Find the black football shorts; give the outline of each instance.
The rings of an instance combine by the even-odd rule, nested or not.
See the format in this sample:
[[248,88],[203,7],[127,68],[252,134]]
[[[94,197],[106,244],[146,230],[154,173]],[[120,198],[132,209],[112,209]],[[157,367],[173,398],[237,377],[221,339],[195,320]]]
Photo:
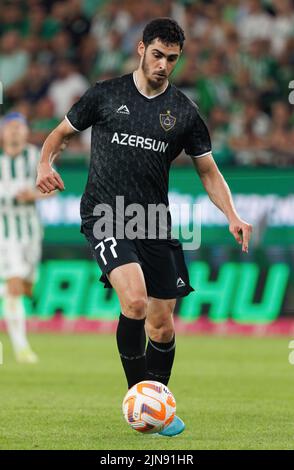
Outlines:
[[134,262],[140,264],[144,275],[148,296],[163,299],[169,299],[187,296],[193,289],[190,285],[188,272],[185,261],[181,243],[175,239],[160,240],[152,239],[116,239],[112,237],[105,238],[101,240],[96,239],[93,234],[93,222],[82,223],[81,230],[89,243],[92,254],[94,258],[97,262],[102,272],[100,280],[108,288],[112,287],[108,279],[107,274],[117,267],[126,264]]

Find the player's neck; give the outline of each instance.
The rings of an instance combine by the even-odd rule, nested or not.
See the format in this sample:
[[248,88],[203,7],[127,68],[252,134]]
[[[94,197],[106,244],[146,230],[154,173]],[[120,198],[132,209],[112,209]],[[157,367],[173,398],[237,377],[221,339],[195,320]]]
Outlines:
[[17,156],[22,153],[23,149],[24,149],[24,145],[22,144],[19,145],[3,144],[3,150],[6,155],[8,155],[13,158]]
[[169,83],[167,79],[160,88],[153,89],[150,85],[143,72],[141,68],[139,68],[134,71],[133,76],[135,84],[139,92],[147,97],[154,97],[164,92],[168,86]]

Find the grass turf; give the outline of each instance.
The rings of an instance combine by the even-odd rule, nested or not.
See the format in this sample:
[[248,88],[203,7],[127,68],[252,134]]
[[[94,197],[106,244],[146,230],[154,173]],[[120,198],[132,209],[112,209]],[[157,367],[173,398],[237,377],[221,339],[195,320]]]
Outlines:
[[143,435],[130,429],[124,421],[121,411],[121,403],[126,390],[126,383],[122,371],[113,336],[33,334],[30,341],[42,360],[38,365],[22,366],[15,363],[7,337],[1,333],[4,352],[4,363],[0,368],[0,449],[96,449],[113,450],[117,449],[168,450],[225,449],[293,449],[294,395],[294,367],[288,363],[288,338],[178,337],[176,360],[171,381],[169,385],[177,400],[177,413],[184,419],[187,429],[183,434],[173,438]]

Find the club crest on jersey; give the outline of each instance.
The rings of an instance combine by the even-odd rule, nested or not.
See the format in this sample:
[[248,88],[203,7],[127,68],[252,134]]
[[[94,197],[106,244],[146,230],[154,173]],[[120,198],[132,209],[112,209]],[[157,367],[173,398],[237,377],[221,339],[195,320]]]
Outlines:
[[170,130],[174,127],[176,122],[176,118],[170,114],[170,113],[169,109],[166,114],[160,114],[160,123],[162,127],[165,131],[169,131]]

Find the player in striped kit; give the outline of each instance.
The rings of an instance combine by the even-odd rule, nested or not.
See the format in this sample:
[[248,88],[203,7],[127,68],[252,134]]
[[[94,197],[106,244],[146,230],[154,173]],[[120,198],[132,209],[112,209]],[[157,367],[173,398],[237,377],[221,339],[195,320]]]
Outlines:
[[3,304],[3,314],[17,361],[23,363],[34,363],[38,361],[38,357],[32,350],[27,339],[26,330],[24,300],[25,296],[31,297],[36,268],[41,256],[42,229],[38,216],[35,203],[38,198],[43,197],[39,191],[35,189],[36,168],[39,157],[39,152],[38,148],[27,143],[29,131],[26,119],[21,113],[11,112],[2,120],[1,131],[2,149],[0,153],[0,278],[4,281]]

